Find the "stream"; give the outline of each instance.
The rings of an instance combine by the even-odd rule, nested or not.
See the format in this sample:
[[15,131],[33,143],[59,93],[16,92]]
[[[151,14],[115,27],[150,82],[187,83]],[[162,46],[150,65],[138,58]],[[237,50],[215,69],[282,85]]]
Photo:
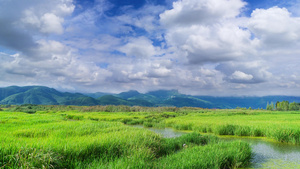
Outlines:
[[[253,157],[251,164],[248,168],[264,168],[289,169],[287,168],[295,169],[300,168],[300,146],[298,145],[287,144],[269,141],[262,138],[239,137],[229,136],[224,136],[226,137],[221,136],[220,139],[225,141],[240,140],[244,141],[250,144],[252,149]],[[161,129],[151,128],[145,128],[160,134],[167,138],[178,137],[184,134],[187,134],[188,132],[181,131],[177,131],[170,128]],[[134,127],[144,128],[140,125],[139,125],[135,125]]]

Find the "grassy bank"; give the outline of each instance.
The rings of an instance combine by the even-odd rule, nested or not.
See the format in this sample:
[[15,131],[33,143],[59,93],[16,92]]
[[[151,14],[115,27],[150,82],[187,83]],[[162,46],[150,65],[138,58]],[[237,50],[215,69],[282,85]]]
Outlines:
[[300,112],[282,111],[272,111],[250,110],[211,110],[204,113],[191,113],[185,116],[177,117],[170,119],[166,119],[165,122],[166,126],[174,128],[178,130],[191,130],[200,132],[205,133],[214,133],[218,135],[229,135],[242,136],[265,137],[275,139],[276,141],[296,144],[300,144]]
[[[138,124],[143,125],[146,127],[154,127],[159,128],[170,127],[179,130],[190,130],[205,133],[213,133],[219,135],[251,136],[256,137],[265,137],[273,139],[277,141],[296,144],[300,144],[300,111],[277,111],[255,110],[235,109],[227,110],[192,108],[185,107],[181,108],[171,107],[147,107],[111,106],[61,106],[26,105],[22,106],[14,106],[5,110],[10,111],[17,111],[40,114],[52,114],[50,113],[60,114],[64,118],[68,120],[89,120],[97,122],[103,121],[116,122],[133,125]],[[1,122],[6,122],[4,118]]]
[[[83,112],[71,107],[59,110],[49,109],[38,110],[31,106],[31,112],[14,112],[0,111],[0,168],[10,169],[11,168],[171,168],[175,166],[179,168],[229,168],[242,167],[247,165],[251,156],[251,151],[248,144],[239,142],[227,143],[220,142],[215,136],[203,136],[198,133],[192,133],[176,138],[163,138],[159,135],[145,129],[132,127],[124,125],[124,123],[151,124],[158,124],[163,125],[168,124],[166,119],[173,119],[186,116],[187,112],[156,112],[152,111],[136,112],[121,112],[117,113],[107,112]],[[201,158],[200,162],[197,158]]]

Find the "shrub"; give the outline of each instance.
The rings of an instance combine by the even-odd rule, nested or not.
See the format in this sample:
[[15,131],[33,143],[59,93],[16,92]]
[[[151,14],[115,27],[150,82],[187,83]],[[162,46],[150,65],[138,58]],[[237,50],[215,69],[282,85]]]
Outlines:
[[83,116],[73,115],[67,115],[66,117],[67,119],[76,120],[82,120],[85,118]]
[[153,123],[151,122],[145,122],[144,121],[143,126],[148,127],[153,127]]
[[33,114],[37,112],[34,110],[25,110],[23,111],[24,113]]

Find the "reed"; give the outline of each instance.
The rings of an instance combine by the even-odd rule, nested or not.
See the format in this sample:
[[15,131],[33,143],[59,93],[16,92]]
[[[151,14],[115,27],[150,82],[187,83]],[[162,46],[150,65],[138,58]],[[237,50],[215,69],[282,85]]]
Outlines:
[[[192,133],[176,138],[163,138],[158,134],[142,128],[136,128],[125,125],[123,123],[138,122],[139,124],[147,122],[160,126],[166,124],[165,120],[175,118],[181,116],[186,116],[181,113],[177,114],[173,112],[162,112],[158,113],[150,112],[116,112],[112,113],[106,112],[86,112],[72,111],[70,107],[65,110],[38,111],[33,114],[22,112],[14,112],[0,111],[0,124],[0,168],[6,169],[17,168],[105,168],[157,168],[164,167],[165,160],[178,158],[177,161],[182,160],[175,154],[182,154],[182,159],[186,159],[192,154],[206,153],[201,148],[222,144],[215,136],[203,136],[198,133]],[[234,161],[239,161],[235,157],[231,157],[235,160],[227,160],[226,165],[235,166]],[[223,154],[232,153],[229,149],[223,148]],[[175,166],[188,166],[188,165],[177,162]],[[232,149],[239,149],[239,146],[233,145],[226,145],[232,147]],[[219,156],[217,160],[224,161],[223,156]],[[245,150],[245,154],[249,153]],[[184,143],[188,146],[183,146]],[[247,159],[243,162],[246,163]]]
[[254,137],[267,137],[275,140],[281,142],[291,143],[296,144],[300,144],[300,112],[294,111],[295,112],[285,111],[279,111],[251,110],[212,110],[205,113],[190,113],[185,116],[179,116],[169,119],[165,119],[164,121],[167,127],[171,127],[178,130],[191,130],[200,132],[205,133],[213,133],[219,135],[251,136]]
[[160,159],[156,164],[156,168],[166,168],[164,169],[173,168],[213,168],[217,169],[222,168],[236,168],[243,167],[247,166],[251,158],[251,150],[248,144],[241,142],[230,142],[228,143],[223,142],[215,144],[209,144],[205,146],[197,146],[178,153],[172,154]]

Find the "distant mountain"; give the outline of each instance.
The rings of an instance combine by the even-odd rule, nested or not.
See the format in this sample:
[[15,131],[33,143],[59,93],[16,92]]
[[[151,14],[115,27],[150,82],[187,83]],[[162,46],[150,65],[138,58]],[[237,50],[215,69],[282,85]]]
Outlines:
[[103,96],[108,95],[114,95],[111,93],[105,93],[101,92],[98,92],[94,93],[82,93],[85,95],[96,99]]
[[105,95],[107,96],[103,96],[97,99],[99,104],[102,105],[129,105],[129,102],[127,100],[119,98],[115,96],[111,95]]
[[106,105],[116,105],[139,106],[146,106],[150,107],[155,106],[171,106],[182,107],[186,106],[191,107],[214,108],[222,108],[220,109],[228,108],[230,109],[238,107],[253,108],[253,109],[262,108],[266,108],[267,103],[275,103],[278,101],[300,102],[300,97],[290,96],[275,96],[253,97],[223,97],[201,96],[194,96],[182,94],[175,90],[161,90],[151,91],[144,94],[134,90],[123,92],[118,94],[102,93],[101,92],[84,94],[76,93],[61,92],[54,89],[42,86],[27,86],[23,87],[13,86],[0,88],[0,104],[11,105],[32,104],[55,105],[74,105],[83,106]]
[[99,105],[98,99],[97,101],[95,98],[83,96],[84,97],[75,98],[75,99],[62,102],[60,103],[63,105],[70,105],[85,106],[92,106]]
[[2,100],[7,97],[11,95],[26,91],[27,90],[32,87],[28,86],[26,87],[10,86],[10,87],[0,88],[0,100]]
[[161,101],[160,99],[154,96],[147,94],[141,94],[134,96],[130,98],[127,99],[130,100],[144,100],[151,103],[155,105],[156,104],[160,103]]
[[251,96],[253,97],[248,96],[240,97],[222,97],[202,96],[193,96],[196,98],[204,100],[212,103],[216,106],[213,107],[220,108],[230,108],[228,109],[239,107],[244,107],[248,108],[250,107],[255,109],[260,108],[261,108],[265,109],[267,104],[268,103],[272,103],[273,101],[274,105],[278,100],[279,102],[284,101],[295,102],[299,103],[300,101],[300,97],[290,96],[269,96],[257,97]]
[[179,93],[178,90],[155,90],[157,91],[152,91],[145,94],[150,95],[151,95],[159,99],[163,100],[168,99],[175,96],[181,96],[183,95]]
[[128,100],[124,99],[111,95],[105,95],[107,96],[103,96],[99,98],[98,97],[99,105],[119,105],[136,106],[146,106],[150,107],[154,106],[153,104],[147,101],[140,99],[136,99]]
[[194,97],[188,96],[174,96],[170,98],[163,101],[163,105],[164,104],[172,106],[176,105],[178,107],[195,107],[212,108],[216,108],[216,106],[215,104],[208,101],[202,100]]
[[139,92],[134,90],[131,90],[127,92],[123,92],[119,94],[116,95],[114,95],[123,99],[127,99],[140,95],[140,93]]
[[46,87],[42,86],[31,86],[21,87],[11,86],[13,87],[4,88],[0,88],[2,95],[1,95],[3,99],[0,102],[0,104],[21,105],[19,104],[37,104],[52,105],[56,105],[63,104],[66,102],[77,99],[83,97],[88,97],[84,95],[77,93],[76,94],[72,93],[63,93],[51,88]]

